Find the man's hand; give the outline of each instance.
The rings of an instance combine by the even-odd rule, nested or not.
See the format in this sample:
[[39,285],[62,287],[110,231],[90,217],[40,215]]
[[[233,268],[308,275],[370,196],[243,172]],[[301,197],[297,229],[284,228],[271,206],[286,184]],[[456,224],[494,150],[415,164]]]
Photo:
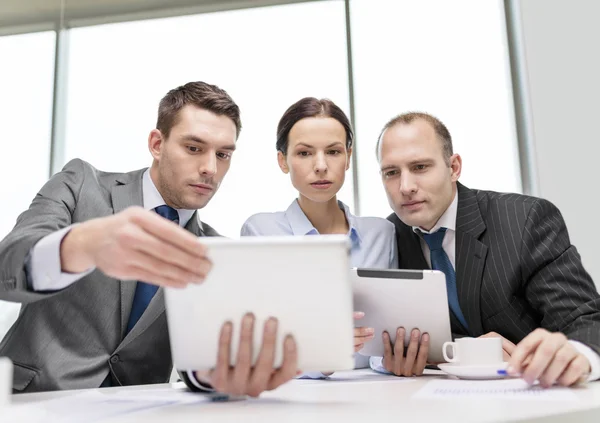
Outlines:
[[248,395],[256,398],[262,391],[272,390],[293,378],[297,375],[297,348],[294,340],[289,334],[285,339],[283,346],[284,350],[282,366],[278,369],[274,369],[274,361],[276,345],[276,338],[278,322],[275,318],[269,318],[264,325],[263,340],[259,355],[254,367],[252,367],[252,352],[254,325],[254,318],[253,314],[247,314],[242,321],[239,346],[235,367],[230,366],[230,361],[232,334],[232,324],[228,322],[224,324],[221,330],[216,368],[203,377],[200,372],[195,372],[202,380],[206,378],[216,391],[227,394],[236,395]]
[[563,333],[551,333],[544,329],[538,328],[518,343],[512,355],[507,372],[511,375],[520,376],[531,385],[538,379],[542,387],[549,387],[556,383],[565,386],[570,386],[586,379],[592,369],[586,357],[578,352],[568,341]]
[[429,346],[429,334],[425,333],[421,336],[420,332],[417,328],[412,330],[406,354],[404,354],[405,346],[404,340],[405,338],[405,328],[399,327],[396,333],[396,341],[393,346],[388,332],[383,332],[384,353],[383,364],[386,369],[398,376],[405,376],[422,375],[427,362]]
[[495,332],[490,332],[479,337],[480,338],[495,338],[493,337],[501,338],[502,342],[503,354],[503,361],[509,361],[516,347],[516,345],[499,334]]
[[163,286],[176,287],[183,287],[190,283],[201,283],[210,270],[212,265],[206,254],[206,249],[193,234],[153,212],[137,207],[131,207],[123,211],[111,216],[90,220],[74,227],[63,239],[60,250],[62,271],[73,273],[80,273],[95,266],[108,276],[124,280],[138,280]]
[[[369,327],[354,327],[354,351],[357,352],[364,347],[364,344],[368,341],[372,340],[374,337],[374,329]],[[364,317],[364,312],[354,312],[354,319],[358,320]]]

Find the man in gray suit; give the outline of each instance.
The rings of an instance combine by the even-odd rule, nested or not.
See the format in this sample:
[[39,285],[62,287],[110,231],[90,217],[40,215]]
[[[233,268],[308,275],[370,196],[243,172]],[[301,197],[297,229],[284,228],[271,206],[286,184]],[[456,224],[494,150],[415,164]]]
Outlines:
[[[103,173],[81,160],[73,160],[49,180],[34,199],[29,209],[20,215],[14,229],[0,244],[0,299],[24,303],[19,317],[0,344],[0,356],[8,356],[14,363],[14,392],[26,392],[168,382],[172,366],[162,287],[182,287],[190,283],[201,283],[212,266],[197,236],[217,236],[213,228],[199,220],[196,210],[207,205],[227,173],[241,127],[239,109],[228,94],[218,87],[201,82],[193,82],[172,90],[160,101],[156,128],[149,133],[148,146],[153,159],[151,168],[125,173]],[[284,343],[284,363],[280,369],[273,369],[277,321],[271,318],[265,325],[261,354],[256,366],[251,368],[251,344],[254,323],[252,314],[243,318],[237,366],[228,366],[233,325],[227,323],[222,327],[217,365],[213,372],[186,372],[181,375],[190,388],[198,391],[256,395],[265,390],[275,388],[296,375],[296,346],[289,336]]]
[[[458,183],[462,167],[461,157],[453,152],[451,136],[446,127],[435,117],[422,113],[408,113],[395,117],[384,126],[377,148],[383,183],[391,206],[395,212],[389,218],[396,226],[400,268],[442,270],[446,276],[452,330],[455,336],[501,336],[510,374],[521,375],[530,383],[539,380],[543,387],[556,383],[568,386],[582,380],[600,379],[600,297],[589,274],[584,269],[577,251],[570,243],[565,223],[558,209],[548,201],[528,196],[470,189]],[[387,370],[398,375],[420,374],[425,366],[429,341],[428,335],[414,328],[406,355],[403,343],[392,345],[388,334],[383,335],[386,352],[383,363]],[[398,328],[398,339],[404,339],[405,328]]]

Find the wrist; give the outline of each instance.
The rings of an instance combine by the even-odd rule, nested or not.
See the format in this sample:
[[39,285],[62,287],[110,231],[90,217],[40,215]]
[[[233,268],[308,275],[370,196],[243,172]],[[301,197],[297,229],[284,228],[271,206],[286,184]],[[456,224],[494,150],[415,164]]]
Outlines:
[[60,259],[62,272],[69,273],[80,273],[94,267],[94,262],[88,250],[87,241],[90,237],[88,233],[90,228],[87,222],[73,227],[62,240],[60,247]]

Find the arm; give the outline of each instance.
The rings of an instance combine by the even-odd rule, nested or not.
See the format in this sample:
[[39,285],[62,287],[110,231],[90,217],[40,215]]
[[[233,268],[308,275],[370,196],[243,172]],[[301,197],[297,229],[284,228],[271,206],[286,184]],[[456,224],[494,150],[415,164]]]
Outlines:
[[76,206],[84,178],[83,165],[81,161],[75,160],[67,164],[63,170],[55,175],[47,182],[34,199],[28,210],[20,215],[14,228],[0,244],[0,299],[25,303],[38,300],[53,294],[34,292],[29,289],[26,267],[26,263],[34,246],[45,237],[67,227],[72,224],[72,214]]
[[571,340],[580,341],[600,354],[600,297],[590,276],[583,267],[580,256],[575,247],[571,245],[565,223],[558,209],[548,201],[538,200],[531,208],[524,230],[521,251],[524,287],[527,300],[541,317],[541,327],[551,332],[562,332]]

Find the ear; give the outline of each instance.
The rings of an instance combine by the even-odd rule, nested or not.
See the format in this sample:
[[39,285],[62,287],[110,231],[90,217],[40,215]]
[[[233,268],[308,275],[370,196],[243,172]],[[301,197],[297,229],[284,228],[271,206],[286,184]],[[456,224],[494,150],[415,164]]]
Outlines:
[[283,173],[287,174],[288,172],[289,174],[289,167],[288,167],[286,158],[281,151],[278,151],[277,153],[277,157],[279,166]]
[[150,152],[155,160],[159,160],[160,159],[162,147],[164,139],[162,133],[157,129],[153,129],[150,133],[148,139],[148,147]]
[[351,164],[352,153],[352,149],[351,147],[347,149],[347,154],[346,171],[350,168]]
[[461,174],[462,168],[462,159],[460,155],[459,154],[455,154],[450,157],[450,166],[452,182],[457,182]]

